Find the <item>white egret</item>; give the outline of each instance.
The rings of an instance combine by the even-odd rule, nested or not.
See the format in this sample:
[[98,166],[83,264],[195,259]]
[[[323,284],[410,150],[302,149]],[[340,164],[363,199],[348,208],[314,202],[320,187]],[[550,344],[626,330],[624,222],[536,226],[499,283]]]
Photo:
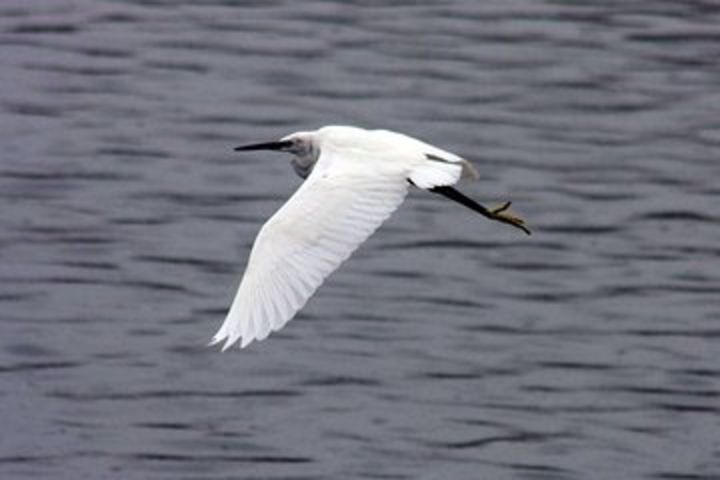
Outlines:
[[530,233],[522,219],[508,212],[510,201],[494,209],[486,208],[451,187],[462,178],[477,179],[477,171],[467,160],[408,136],[385,130],[369,130],[345,126],[326,126],[318,130],[293,133],[277,141],[236,147],[235,151],[276,150],[293,154],[292,167],[305,181],[291,197],[261,228],[252,248],[245,272],[227,317],[210,344],[224,342],[223,351],[241,339],[242,348],[254,340],[263,340],[273,331],[280,329],[297,313],[326,278],[401,205],[410,185],[440,194],[465,206],[488,218],[509,224]]

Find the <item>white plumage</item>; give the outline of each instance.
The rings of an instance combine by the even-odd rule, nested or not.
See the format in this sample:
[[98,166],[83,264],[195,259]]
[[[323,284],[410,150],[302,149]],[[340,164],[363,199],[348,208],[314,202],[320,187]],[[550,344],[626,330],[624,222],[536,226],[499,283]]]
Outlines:
[[283,150],[294,154],[293,165],[298,173],[307,178],[297,191],[262,227],[253,246],[245,273],[226,319],[213,338],[212,343],[224,342],[223,351],[241,339],[241,348],[255,340],[263,340],[273,331],[280,329],[293,317],[328,276],[400,206],[411,184],[423,189],[456,184],[461,177],[477,178],[477,173],[470,163],[458,156],[399,133],[339,126],[328,126],[312,132],[298,132],[275,142],[238,147],[237,150]]

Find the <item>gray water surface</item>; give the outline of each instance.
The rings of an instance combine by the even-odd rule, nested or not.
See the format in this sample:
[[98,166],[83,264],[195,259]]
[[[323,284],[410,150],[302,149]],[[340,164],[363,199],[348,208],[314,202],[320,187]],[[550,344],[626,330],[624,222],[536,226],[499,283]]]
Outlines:
[[[0,479],[716,479],[720,477],[720,3],[712,1],[561,1],[519,0],[423,2],[259,1],[2,1],[0,9]],[[328,281],[295,320],[267,341],[224,354],[205,346],[227,312],[257,229],[300,184],[282,154],[233,154],[232,146],[335,123],[401,130],[474,160],[483,179],[461,189],[487,204],[510,199],[535,230],[533,237],[484,219],[426,192],[413,192],[399,212]]]

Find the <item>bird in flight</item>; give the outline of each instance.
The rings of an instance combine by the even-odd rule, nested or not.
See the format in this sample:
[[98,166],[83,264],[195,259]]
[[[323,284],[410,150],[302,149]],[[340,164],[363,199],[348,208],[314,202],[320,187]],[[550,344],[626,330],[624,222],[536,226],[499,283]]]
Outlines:
[[256,340],[263,340],[273,331],[281,329],[303,306],[325,279],[344,261],[400,206],[411,186],[444,196],[490,219],[510,225],[531,234],[523,219],[509,212],[510,201],[495,208],[486,208],[452,187],[462,178],[477,180],[478,173],[472,164],[463,158],[406,135],[386,130],[370,130],[346,126],[327,126],[314,131],[295,132],[276,141],[236,147],[235,151],[274,150],[293,154],[291,164],[297,174],[305,180],[295,193],[261,228],[252,248],[245,272],[227,316],[210,344],[223,343],[223,352],[239,340],[241,348]]

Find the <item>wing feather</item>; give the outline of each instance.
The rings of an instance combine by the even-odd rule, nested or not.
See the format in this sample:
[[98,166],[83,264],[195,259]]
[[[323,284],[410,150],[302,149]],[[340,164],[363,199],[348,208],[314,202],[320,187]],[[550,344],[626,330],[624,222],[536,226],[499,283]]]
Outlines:
[[291,319],[329,275],[399,207],[407,192],[407,172],[388,163],[367,158],[359,159],[347,158],[333,159],[331,154],[323,153],[312,173],[296,192],[261,229],[253,246],[247,268],[227,317],[213,339],[212,343],[224,342],[223,351],[240,339],[242,348],[252,341],[265,339],[272,331],[280,329]]

